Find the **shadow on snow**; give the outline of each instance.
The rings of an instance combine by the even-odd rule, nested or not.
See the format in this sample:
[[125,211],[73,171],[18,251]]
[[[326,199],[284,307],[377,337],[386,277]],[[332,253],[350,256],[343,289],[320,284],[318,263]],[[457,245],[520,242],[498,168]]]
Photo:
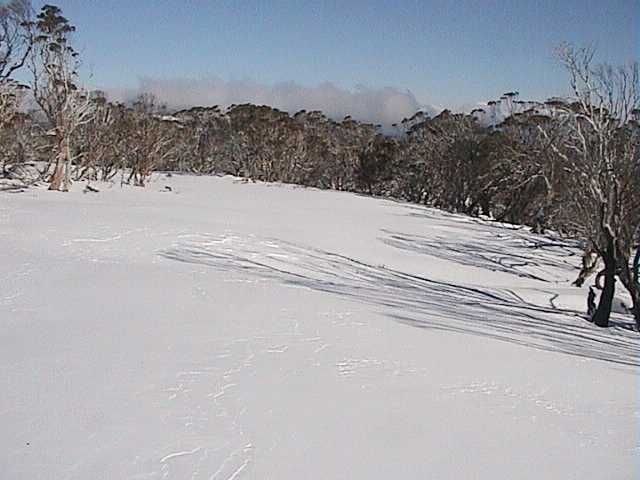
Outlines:
[[[339,254],[287,243],[277,239],[233,238],[198,236],[192,240],[179,243],[159,254],[164,258],[192,264],[205,265],[229,273],[257,276],[286,284],[338,295],[356,301],[381,307],[386,314],[395,320],[415,327],[482,336],[529,347],[632,366],[640,365],[640,350],[636,333],[627,331],[623,324],[607,329],[600,329],[585,321],[580,312],[537,305],[526,301],[512,291],[487,288],[479,288],[440,281],[362,262]],[[396,238],[398,242],[407,240]]]
[[439,235],[428,237],[383,230],[388,236],[382,239],[383,243],[398,249],[431,256],[466,266],[471,266],[499,272],[507,273],[530,279],[548,282],[549,268],[575,271],[578,260],[574,244],[563,240],[516,233],[503,230],[490,236],[490,243],[481,238],[460,238],[453,235]]

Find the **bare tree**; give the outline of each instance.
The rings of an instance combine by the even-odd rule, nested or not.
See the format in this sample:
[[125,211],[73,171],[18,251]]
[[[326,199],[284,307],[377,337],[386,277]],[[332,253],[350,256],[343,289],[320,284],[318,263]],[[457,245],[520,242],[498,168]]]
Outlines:
[[6,80],[0,83],[0,131],[7,129],[14,121],[19,112],[19,108],[24,95],[24,86],[20,85],[18,82],[10,80]]
[[90,121],[80,125],[74,134],[75,156],[73,179],[78,180],[84,179],[93,180],[110,180],[122,166],[122,138],[122,117],[125,109],[123,105],[110,103],[103,92],[94,90],[91,94],[92,112]]
[[14,73],[24,66],[32,48],[33,40],[29,26],[32,11],[30,1],[28,0],[10,0],[8,3],[0,5],[0,84],[11,78]]
[[32,47],[32,37],[29,25],[31,6],[29,0],[12,0],[5,4],[0,4],[0,134],[5,134],[7,130],[14,122],[19,111],[20,102],[23,96],[23,86],[11,77],[14,73],[23,67]]
[[134,185],[144,187],[147,179],[155,169],[164,164],[173,153],[176,145],[177,129],[180,124],[177,118],[164,114],[164,106],[158,106],[154,95],[144,94],[137,98],[125,119],[127,123],[125,131],[126,136],[125,143],[128,149],[125,154],[130,171],[128,181],[133,181]]
[[1,176],[5,177],[9,176],[9,170],[14,169],[20,164],[24,163],[25,157],[25,140],[27,136],[26,134],[29,129],[27,127],[31,120],[28,115],[20,111],[20,105],[25,93],[25,87],[14,81],[6,80],[0,84],[0,154]]
[[640,95],[638,64],[632,64],[618,68],[594,64],[594,50],[587,48],[577,49],[565,44],[559,51],[560,58],[569,73],[572,99],[557,106],[562,113],[560,120],[565,128],[564,135],[552,142],[552,147],[562,168],[569,173],[566,186],[573,193],[567,207],[571,212],[571,225],[580,236],[587,240],[604,262],[604,285],[593,320],[598,326],[608,327],[617,276],[629,291],[634,302],[633,309],[637,324],[640,328],[640,300],[636,276],[631,264],[634,233],[640,220],[640,132],[633,116],[638,112]]

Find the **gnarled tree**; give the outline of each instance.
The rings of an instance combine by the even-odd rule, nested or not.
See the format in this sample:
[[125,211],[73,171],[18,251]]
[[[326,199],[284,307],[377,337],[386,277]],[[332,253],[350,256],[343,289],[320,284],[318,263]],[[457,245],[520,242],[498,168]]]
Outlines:
[[33,97],[48,121],[51,136],[55,141],[53,148],[55,155],[53,161],[54,169],[50,181],[50,190],[68,190],[71,182],[71,166],[76,154],[73,142],[73,136],[78,127],[90,121],[93,109],[89,93],[79,87],[78,80],[79,58],[78,54],[69,43],[70,35],[76,30],[62,14],[58,7],[46,4],[30,25],[34,32],[34,43],[31,56],[30,69],[32,73],[32,89]]
[[567,201],[566,208],[571,211],[571,227],[593,246],[604,262],[604,284],[597,308],[591,319],[599,326],[608,327],[617,276],[631,294],[636,323],[640,328],[640,298],[636,276],[631,265],[634,233],[640,220],[640,130],[634,118],[640,106],[639,72],[637,63],[617,68],[594,64],[594,51],[588,48],[578,49],[564,45],[560,51],[560,58],[569,73],[573,98],[557,106],[565,132],[551,143],[560,166],[568,173],[566,186],[573,194]]

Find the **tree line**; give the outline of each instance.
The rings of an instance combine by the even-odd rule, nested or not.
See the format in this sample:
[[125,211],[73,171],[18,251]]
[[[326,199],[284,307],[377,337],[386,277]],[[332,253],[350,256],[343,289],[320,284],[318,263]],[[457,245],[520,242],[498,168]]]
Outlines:
[[[164,170],[206,174],[229,174],[254,180],[289,183],[390,197],[471,215],[485,215],[496,220],[532,226],[538,232],[550,229],[582,239],[586,246],[583,269],[577,283],[581,283],[600,258],[604,266],[599,273],[601,294],[597,305],[590,300],[590,317],[598,326],[608,326],[617,279],[633,298],[632,313],[640,327],[640,251],[638,247],[640,215],[640,96],[638,64],[615,67],[595,63],[593,49],[563,45],[557,55],[568,73],[571,96],[540,102],[522,102],[514,91],[468,114],[445,111],[433,117],[421,112],[395,125],[395,134],[383,133],[379,127],[347,117],[337,122],[318,111],[301,111],[291,114],[269,107],[249,104],[170,111],[147,93],[128,103],[111,102],[104,93],[83,88],[79,75],[80,59],[71,42],[75,29],[56,6],[46,5],[36,14],[27,0],[13,0],[0,7],[0,164],[3,178],[19,178],[37,168],[35,179],[48,182],[51,190],[67,191],[72,181],[89,180],[119,181],[143,187],[153,171]],[[17,72],[28,72],[29,83],[16,80]]]

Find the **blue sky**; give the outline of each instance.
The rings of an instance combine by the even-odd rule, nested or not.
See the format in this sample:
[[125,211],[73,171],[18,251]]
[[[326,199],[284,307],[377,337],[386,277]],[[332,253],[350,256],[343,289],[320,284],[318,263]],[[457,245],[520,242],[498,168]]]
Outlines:
[[[453,108],[494,98],[508,90],[519,90],[525,99],[542,99],[565,91],[566,78],[552,56],[554,47],[563,41],[597,45],[600,59],[616,64],[638,58],[639,0],[414,1],[352,0],[339,1],[109,0],[52,0],[77,28],[75,43],[82,55],[86,70],[93,73],[92,83],[109,88],[136,88],[141,78],[159,81],[184,78],[199,79],[215,77],[226,82],[249,79],[259,85],[293,81],[304,86],[314,86],[326,81],[348,91],[359,85],[375,88],[390,87],[411,91],[420,102]],[[34,1],[36,7],[46,3]]]

